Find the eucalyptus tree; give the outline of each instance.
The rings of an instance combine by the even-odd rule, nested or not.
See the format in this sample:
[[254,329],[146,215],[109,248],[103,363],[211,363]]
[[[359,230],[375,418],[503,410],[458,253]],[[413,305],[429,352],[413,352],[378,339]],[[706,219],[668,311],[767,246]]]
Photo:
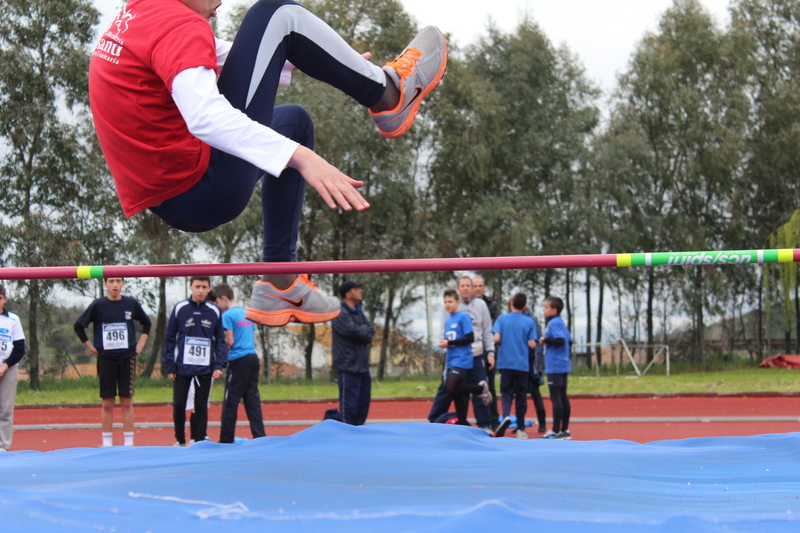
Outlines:
[[[94,38],[92,27],[99,15],[89,0],[4,0],[0,25],[0,183],[0,200],[5,215],[0,223],[0,240],[5,244],[4,262],[19,266],[47,266],[74,259],[81,249],[78,220],[84,220],[87,196],[98,191],[92,183],[97,168],[85,163],[94,147],[86,123],[88,105],[87,76],[89,57],[88,45]],[[26,285],[29,308],[27,332],[31,388],[39,388],[39,310],[49,293],[52,283],[33,280]]]
[[[530,19],[525,18],[513,33],[505,33],[490,27],[488,36],[466,51],[462,61],[455,63],[448,75],[455,83],[447,84],[434,111],[438,128],[430,188],[435,212],[434,221],[439,229],[438,246],[449,255],[494,256],[577,253],[596,245],[581,222],[588,200],[581,182],[586,179],[588,143],[600,117],[595,103],[599,92],[586,80],[584,71],[576,58],[565,49],[555,49],[540,28]],[[513,282],[552,284],[553,271],[546,271],[543,282],[538,272],[526,272]],[[487,283],[498,291],[503,285],[500,272],[486,272]]]
[[[740,71],[746,76],[748,93],[752,102],[752,119],[748,135],[748,154],[744,171],[745,179],[739,198],[739,207],[747,217],[742,229],[742,240],[748,249],[768,246],[769,236],[787,222],[800,205],[800,180],[797,169],[800,164],[800,136],[797,126],[800,119],[800,3],[796,0],[735,0],[731,9],[731,32],[743,57],[738,66]],[[763,287],[757,285],[757,311],[761,318]],[[766,282],[771,277],[765,266],[762,270],[762,277]],[[762,345],[762,327],[758,326],[759,352]],[[766,291],[767,307],[770,303],[771,291]],[[752,289],[750,280],[742,289]]]
[[800,132],[797,125],[800,121],[800,0],[734,0],[732,8],[731,34],[741,55],[737,68],[746,76],[748,93],[753,104],[752,123],[748,132],[748,155],[745,172],[746,181],[742,188],[741,209],[748,214],[747,235],[748,246],[753,248],[766,246],[768,236],[785,223],[800,206]]
[[[748,116],[748,102],[735,66],[737,57],[735,40],[717,28],[708,12],[695,0],[678,0],[662,17],[657,31],[646,36],[636,49],[628,72],[620,78],[620,116],[626,127],[639,132],[647,147],[645,152],[640,145],[631,146],[627,167],[637,170],[623,185],[630,199],[624,202],[629,222],[642,228],[640,242],[646,249],[655,246],[693,250],[703,250],[724,245],[724,237],[734,215],[733,193],[739,182],[745,130]],[[716,271],[697,268],[673,279],[691,309],[702,357],[704,310],[714,308],[707,284],[716,285]],[[648,285],[648,342],[652,342],[653,286],[655,279],[651,274]]]

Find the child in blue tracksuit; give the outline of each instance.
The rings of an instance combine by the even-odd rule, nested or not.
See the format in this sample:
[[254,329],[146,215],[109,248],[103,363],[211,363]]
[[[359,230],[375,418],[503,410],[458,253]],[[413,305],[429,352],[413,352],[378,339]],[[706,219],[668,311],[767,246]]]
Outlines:
[[545,345],[545,369],[553,412],[553,428],[545,434],[543,438],[571,440],[569,429],[570,405],[567,395],[567,381],[568,373],[571,372],[570,347],[573,341],[568,329],[560,315],[563,308],[563,301],[556,297],[548,297],[545,301],[543,313],[547,322],[544,336],[539,340]]
[[470,385],[466,383],[467,371],[473,367],[473,357],[471,345],[474,340],[474,332],[471,319],[467,313],[459,310],[459,296],[456,290],[449,289],[444,292],[444,306],[449,315],[445,322],[444,337],[437,345],[441,348],[446,349],[445,376],[445,387],[447,392],[453,396],[459,425],[470,425],[467,419],[469,403],[469,395],[475,393],[485,393],[488,389],[488,384],[485,380],[476,385]]
[[219,309],[213,304],[206,301],[210,288],[210,279],[206,277],[191,277],[190,284],[191,298],[178,303],[170,316],[167,328],[162,359],[169,377],[174,381],[173,396],[173,417],[176,440],[176,446],[185,446],[185,408],[190,386],[194,381],[195,391],[194,412],[191,438],[195,443],[205,439],[208,416],[208,401],[212,380],[221,378],[227,363],[228,350]]
[[492,329],[495,343],[498,347],[497,358],[497,367],[500,371],[501,377],[502,409],[503,417],[494,436],[499,437],[503,436],[511,423],[510,415],[512,402],[516,402],[517,431],[516,436],[520,439],[526,439],[525,424],[525,415],[527,411],[527,395],[529,383],[529,350],[536,347],[537,332],[535,324],[532,319],[522,313],[527,304],[527,296],[523,293],[516,293],[510,303],[510,312],[499,316]]

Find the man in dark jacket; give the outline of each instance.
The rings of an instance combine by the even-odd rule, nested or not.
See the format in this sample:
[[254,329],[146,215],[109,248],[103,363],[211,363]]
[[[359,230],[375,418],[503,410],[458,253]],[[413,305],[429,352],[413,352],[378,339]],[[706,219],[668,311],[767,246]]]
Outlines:
[[332,322],[332,348],[333,364],[338,374],[339,398],[342,421],[352,425],[363,425],[367,419],[371,397],[371,376],[369,370],[371,344],[374,334],[374,328],[363,313],[361,304],[362,296],[362,283],[347,280],[340,285],[339,291],[342,301],[340,314]]

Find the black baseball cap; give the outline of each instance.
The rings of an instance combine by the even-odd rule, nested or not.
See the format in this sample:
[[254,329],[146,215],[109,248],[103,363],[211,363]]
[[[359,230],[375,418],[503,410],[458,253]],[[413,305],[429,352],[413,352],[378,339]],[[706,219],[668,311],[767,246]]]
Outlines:
[[339,293],[341,298],[345,298],[346,295],[351,289],[360,287],[364,284],[350,280],[346,280],[340,285],[339,289]]

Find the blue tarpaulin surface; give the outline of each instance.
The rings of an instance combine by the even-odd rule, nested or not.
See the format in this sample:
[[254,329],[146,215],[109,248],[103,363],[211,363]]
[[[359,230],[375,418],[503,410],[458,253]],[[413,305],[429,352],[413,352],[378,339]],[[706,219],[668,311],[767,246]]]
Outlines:
[[743,437],[700,438],[640,444],[624,441],[573,441],[492,439],[479,429],[437,424],[386,424],[355,427],[328,420],[290,437],[269,437],[229,446],[206,442],[189,447],[79,448],[47,452],[13,452],[0,454],[0,532],[216,532],[283,531],[300,532],[493,531],[522,526],[533,531],[582,532],[800,532],[800,433]]

